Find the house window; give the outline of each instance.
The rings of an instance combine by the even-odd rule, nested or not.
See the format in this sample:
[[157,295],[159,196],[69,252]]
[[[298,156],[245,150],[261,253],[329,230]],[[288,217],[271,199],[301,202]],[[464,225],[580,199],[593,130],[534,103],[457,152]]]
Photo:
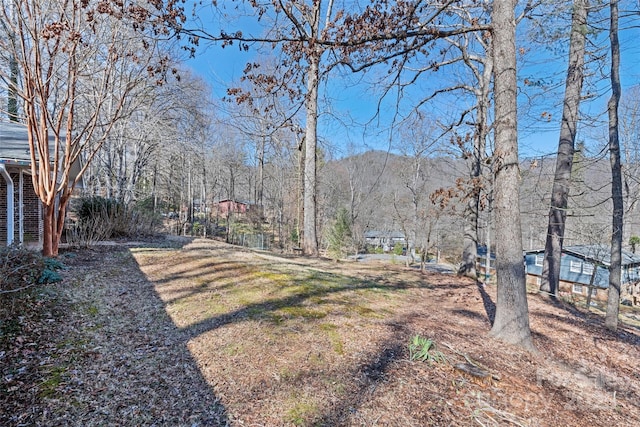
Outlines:
[[587,275],[592,275],[594,270],[594,268],[593,264],[588,263],[584,263],[582,267],[582,272]]
[[582,294],[583,290],[583,289],[582,285],[577,284],[573,284],[572,288],[572,292],[575,293]]
[[596,297],[597,295],[597,290],[596,288],[592,288],[591,293],[592,297]]
[[570,261],[570,272],[579,273],[583,272],[582,271],[582,263],[578,261]]
[[543,266],[543,262],[544,256],[543,254],[537,254],[535,258],[535,265],[538,266]]

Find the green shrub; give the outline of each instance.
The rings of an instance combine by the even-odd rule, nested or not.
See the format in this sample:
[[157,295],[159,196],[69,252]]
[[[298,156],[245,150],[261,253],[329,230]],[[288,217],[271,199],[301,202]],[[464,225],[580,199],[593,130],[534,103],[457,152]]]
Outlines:
[[92,196],[79,199],[77,211],[78,218],[80,222],[113,217],[117,215],[118,211],[123,209],[122,204],[112,199],[109,199],[98,196]]
[[205,229],[205,225],[200,223],[201,222],[197,221],[193,223],[192,228],[192,235],[200,236],[203,235]]
[[396,243],[393,248],[392,253],[399,256],[402,255],[403,251],[403,245],[400,243]]
[[337,259],[344,258],[350,250],[355,250],[353,240],[350,220],[348,212],[345,208],[341,208],[337,213],[335,221],[328,229],[326,238],[327,242],[327,252],[330,257]]

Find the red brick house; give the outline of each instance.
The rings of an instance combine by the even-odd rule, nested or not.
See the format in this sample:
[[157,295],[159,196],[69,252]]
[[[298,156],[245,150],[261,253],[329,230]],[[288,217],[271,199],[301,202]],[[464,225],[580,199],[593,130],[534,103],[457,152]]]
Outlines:
[[228,199],[224,199],[215,203],[215,208],[218,215],[225,216],[230,213],[236,213],[243,214],[248,212],[250,207],[249,203]]
[[27,131],[24,125],[14,123],[0,122],[0,245],[4,246],[15,243],[41,246],[43,225],[41,203],[34,191],[31,177],[29,148],[27,140]]

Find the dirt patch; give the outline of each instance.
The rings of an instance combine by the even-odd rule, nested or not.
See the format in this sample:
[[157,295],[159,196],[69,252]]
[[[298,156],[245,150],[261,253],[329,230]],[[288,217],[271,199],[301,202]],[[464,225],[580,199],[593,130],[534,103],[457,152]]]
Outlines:
[[[0,425],[159,425],[212,426],[337,425],[421,426],[430,425],[613,426],[640,426],[640,330],[625,325],[615,334],[604,329],[601,317],[569,306],[553,305],[533,294],[528,297],[537,355],[519,350],[488,337],[496,290],[451,275],[425,274],[388,263],[343,263],[298,257],[290,258],[242,250],[218,242],[197,240],[106,247],[69,257],[64,283],[50,290],[58,310],[42,317],[37,335],[23,337],[21,342],[36,342],[32,359],[21,356],[27,347],[17,343],[3,354],[3,382],[0,391]],[[433,349],[446,359],[410,360],[408,346],[415,335],[433,340]],[[484,374],[463,369],[470,364]]]

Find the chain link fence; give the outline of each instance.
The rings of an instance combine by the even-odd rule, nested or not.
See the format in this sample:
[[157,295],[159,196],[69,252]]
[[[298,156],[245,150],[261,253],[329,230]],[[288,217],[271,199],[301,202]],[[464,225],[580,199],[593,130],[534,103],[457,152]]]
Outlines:
[[229,243],[241,246],[255,249],[268,250],[271,248],[273,237],[269,234],[262,233],[258,234],[232,233],[229,237]]

